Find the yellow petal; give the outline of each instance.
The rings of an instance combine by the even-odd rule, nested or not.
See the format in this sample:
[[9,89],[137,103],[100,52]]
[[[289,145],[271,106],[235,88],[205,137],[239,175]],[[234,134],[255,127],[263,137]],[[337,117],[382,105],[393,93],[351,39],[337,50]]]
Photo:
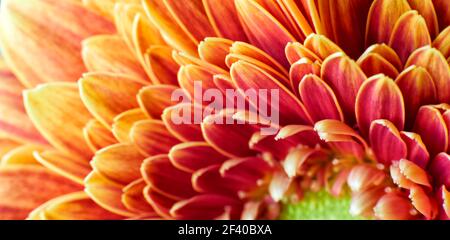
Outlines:
[[112,134],[111,131],[98,121],[93,119],[94,120],[89,121],[86,126],[83,130],[84,137],[89,147],[91,148],[92,152],[96,152],[98,150],[113,144],[117,143],[117,141]]
[[112,127],[112,131],[114,135],[119,141],[119,142],[124,143],[131,142],[130,136],[130,132],[132,127],[136,122],[147,119],[147,117],[145,113],[140,109],[131,109],[133,110],[126,111],[119,115],[114,119],[114,123]]

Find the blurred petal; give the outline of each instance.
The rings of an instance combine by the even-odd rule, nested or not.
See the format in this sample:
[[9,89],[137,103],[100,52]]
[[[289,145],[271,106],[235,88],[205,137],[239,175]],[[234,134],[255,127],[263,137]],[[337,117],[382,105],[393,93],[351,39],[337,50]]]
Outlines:
[[448,10],[449,8],[450,10],[450,2],[449,2],[445,0],[433,0],[433,2],[437,15],[439,22],[440,29],[441,31],[445,28],[450,25],[450,14]]
[[7,152],[4,156],[0,156],[0,166],[21,165],[38,164],[34,156],[33,157],[34,152],[40,152],[44,150],[44,148],[40,146],[34,145],[22,145]]
[[365,82],[361,87],[358,93],[356,101],[356,116],[358,125],[363,135],[367,136],[372,121],[379,119],[386,119],[393,123],[398,130],[403,130],[405,122],[405,108],[402,94],[400,90],[393,80],[383,75],[377,75]]
[[[311,116],[314,121],[315,122],[326,119],[334,119],[344,121],[344,116],[336,97],[332,89],[323,81],[318,77],[314,75],[306,75],[300,83],[299,88],[299,92],[303,103],[308,112]],[[317,100],[320,99],[320,102]]]
[[83,180],[89,173],[92,170],[87,160],[77,157],[79,156],[64,153],[56,151],[49,150],[49,151],[40,152],[40,153],[35,152],[34,155],[35,159],[41,164],[52,171],[73,181],[80,184],[83,184]]
[[322,65],[321,73],[321,77],[333,90],[336,95],[337,99],[340,104],[347,120],[352,122],[354,118],[356,97],[359,89],[362,84],[366,79],[365,75],[358,65],[348,57],[341,53],[337,53],[327,58]]
[[140,90],[138,96],[138,101],[140,106],[145,112],[149,116],[153,118],[157,119],[161,118],[161,116],[165,108],[169,107],[178,103],[172,100],[172,95],[178,88],[174,86],[168,85],[151,85],[153,86],[148,86]]
[[438,100],[442,103],[450,103],[450,70],[449,66],[441,52],[433,48],[427,46],[419,49],[412,53],[406,64],[407,67],[414,65],[425,68],[432,77],[436,87]]
[[141,80],[146,81],[148,78],[145,72],[141,67],[135,56],[126,45],[126,44],[119,36],[113,35],[96,35],[98,36],[91,37],[83,41],[82,54],[84,63],[89,72],[106,72],[120,74],[125,74]]
[[136,122],[131,130],[130,137],[135,145],[138,147],[142,154],[148,157],[151,156],[161,154],[166,154],[170,151],[171,147],[179,143],[177,139],[172,136],[163,123],[163,122],[155,120],[144,120],[142,121]]
[[187,173],[183,171],[179,170],[172,165],[169,158],[165,155],[160,155],[158,156],[152,157],[145,160],[141,167],[141,172],[145,180],[151,187],[153,189],[159,193],[167,197],[177,201],[185,199],[194,196],[196,192],[192,189],[191,182],[191,174]]
[[403,63],[405,63],[408,58],[413,51],[423,46],[431,44],[431,38],[424,18],[419,15],[417,11],[408,11],[399,18],[392,31],[392,34],[390,38],[389,45],[396,51]]
[[428,150],[431,156],[435,156],[437,154],[441,152],[446,152],[448,145],[448,141],[449,135],[448,128],[439,110],[432,106],[424,106],[419,109],[416,119],[414,127],[414,132],[420,135]]
[[383,187],[374,187],[365,191],[355,193],[352,197],[352,199],[349,212],[354,216],[362,215],[366,215],[370,216],[378,200],[383,196],[384,192],[384,191]]
[[212,165],[219,164],[226,160],[226,157],[218,152],[208,144],[204,142],[189,142],[176,145],[172,147],[169,153],[169,157],[172,164],[177,168],[184,171],[192,173],[198,170],[206,167]]
[[397,21],[403,14],[411,9],[407,1],[405,0],[392,1],[390,0],[375,0],[371,7],[369,12],[368,19],[366,34],[366,47],[375,43],[388,43],[392,32]]
[[125,185],[130,183],[135,180],[140,178],[140,167],[145,157],[139,153],[139,151],[131,144],[116,144],[103,149],[97,152],[91,162],[91,164],[96,171],[103,176],[111,180]]
[[126,143],[131,142],[130,135],[131,130],[134,124],[139,121],[147,119],[147,117],[141,109],[134,109],[123,112],[114,119],[114,123],[112,126],[112,132],[114,136],[118,141],[122,143]]
[[[32,87],[44,82],[63,81],[77,81],[80,75],[86,71],[81,58],[81,41],[90,36],[102,33],[110,33],[114,31],[112,23],[85,8],[81,4],[74,1],[43,0],[8,0],[3,2],[1,14],[2,22],[0,37],[2,44],[3,54],[23,84],[28,87]],[[17,48],[18,44],[22,47]]]
[[410,220],[414,217],[410,214],[413,207],[408,199],[395,193],[388,193],[381,198],[375,206],[374,211],[376,217],[382,220]]
[[372,122],[369,135],[371,146],[377,159],[377,161],[388,166],[394,161],[397,161],[401,159],[406,158],[407,154],[407,147],[401,138],[400,134],[396,127],[390,122],[386,120],[376,120]]
[[106,128],[103,124],[98,121],[93,119],[93,120],[89,121],[83,130],[84,137],[92,152],[96,152],[98,150],[113,144],[117,143],[117,141],[112,134],[110,130]]
[[373,166],[360,164],[352,168],[352,169],[347,179],[347,183],[353,192],[357,192],[364,191],[371,187],[380,185],[386,178],[386,174],[381,170]]
[[89,73],[84,75],[79,82],[80,94],[84,103],[88,109],[97,119],[99,121],[110,128],[116,116],[125,111],[138,107],[136,96],[139,91],[144,85],[130,78],[123,75],[117,75],[102,73]]
[[78,89],[76,84],[68,83],[49,83],[38,87],[32,90],[28,90],[24,92],[24,102],[28,115],[36,127],[45,138],[56,148],[62,151],[75,154],[82,157],[90,158],[91,152],[87,144],[84,142],[83,129],[87,123],[91,118],[90,113],[87,111],[80,98]]
[[233,0],[203,0],[203,4],[205,8],[206,13],[212,26],[218,34],[219,36],[236,41],[247,41],[247,38],[236,10],[235,4]]
[[2,213],[0,217],[2,219],[17,219],[15,220],[25,219],[30,212],[35,208],[49,200],[58,196],[72,192],[82,190],[81,186],[42,167],[36,166],[9,166],[0,168],[0,180],[1,184],[0,193],[0,209]]
[[411,128],[414,123],[413,121],[416,117],[418,111],[421,106],[433,103],[436,101],[437,95],[435,85],[431,76],[425,69],[421,67],[411,66],[403,71],[398,77],[395,81],[398,86],[403,94],[405,106],[406,114],[406,127]]

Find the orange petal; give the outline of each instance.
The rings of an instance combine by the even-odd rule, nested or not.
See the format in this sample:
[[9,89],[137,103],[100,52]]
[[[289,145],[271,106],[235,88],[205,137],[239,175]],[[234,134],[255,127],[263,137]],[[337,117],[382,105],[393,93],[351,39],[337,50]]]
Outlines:
[[130,137],[142,153],[146,156],[151,156],[161,154],[166,154],[170,151],[171,147],[181,142],[172,136],[165,126],[163,122],[155,120],[143,120],[143,121],[136,122],[131,130]]
[[206,106],[213,101],[206,101],[202,94],[198,94],[199,92],[203,93],[209,89],[214,89],[215,85],[213,77],[214,73],[203,67],[191,64],[187,64],[189,65],[182,66],[179,71],[178,75],[178,79],[180,87],[188,93],[190,98],[196,103],[201,104]]
[[98,150],[113,144],[117,143],[117,141],[114,137],[109,129],[105,128],[105,126],[98,121],[93,119],[93,120],[89,121],[86,126],[83,130],[84,137],[86,141],[92,152],[96,152]]
[[[104,209],[91,200],[84,192],[76,192],[67,194],[51,200],[45,203],[43,206],[39,207],[40,213],[44,219],[49,220],[118,220],[123,219],[123,217],[110,212]],[[30,216],[35,214],[37,213],[31,213]]]
[[25,107],[30,118],[36,127],[41,133],[53,146],[62,151],[82,156],[88,159],[91,155],[90,147],[84,142],[83,129],[91,117],[89,113],[86,109],[80,98],[78,89],[76,84],[68,83],[49,83],[38,87],[32,90],[28,90],[24,92],[24,101]]
[[49,200],[58,196],[72,192],[81,190],[81,186],[66,179],[40,166],[30,166],[6,166],[0,168],[0,180],[1,184],[0,199],[0,209],[2,213],[0,217],[2,219],[18,219],[25,219],[30,212],[35,208]]
[[[299,92],[303,103],[308,112],[311,116],[315,123],[316,122],[326,119],[334,119],[344,121],[344,116],[336,97],[332,89],[323,81],[315,75],[306,75],[300,83],[299,88]],[[319,104],[318,99],[321,99]]]
[[[206,117],[201,126],[202,126],[203,135],[207,142],[215,149],[222,154],[231,158],[238,157],[243,157],[253,155],[254,153],[249,147],[249,142],[254,132],[257,131],[256,127],[248,124],[236,124],[233,118],[234,112],[227,111],[223,111],[220,113]],[[225,123],[233,123],[231,124],[220,124],[220,122]]]
[[150,76],[154,84],[159,84],[178,85],[177,78],[177,74],[179,66],[172,57],[172,50],[170,47],[162,46],[157,46],[155,45],[150,47],[145,56],[148,65],[150,69]]
[[392,179],[392,180],[398,187],[409,190],[413,188],[419,186],[410,180],[403,174],[402,173],[399,167],[399,163],[400,162],[396,161],[390,166],[389,171],[390,169],[390,175]]
[[173,165],[177,168],[184,171],[192,173],[207,166],[219,164],[226,160],[226,157],[218,152],[208,144],[204,142],[189,142],[176,145],[170,150],[169,155],[170,160]]
[[[279,108],[278,108],[281,125],[294,124],[311,124],[312,122],[311,118],[300,101],[287,89],[271,76],[259,68],[251,64],[241,61],[240,61],[232,65],[231,72],[233,83],[242,91],[252,90],[252,91],[261,89],[270,90],[278,90],[279,96]],[[250,103],[258,106],[258,102],[252,102],[252,99],[249,99]],[[271,106],[268,102],[267,108]]]
[[135,212],[139,212],[147,215],[152,214],[156,215],[157,216],[154,210],[151,205],[147,202],[144,196],[144,189],[147,185],[145,181],[143,179],[139,179],[135,181],[126,186],[123,190],[122,201],[125,206],[129,209]]
[[400,134],[396,127],[390,122],[386,120],[374,120],[371,124],[369,136],[370,140],[371,146],[377,159],[377,161],[388,166],[394,161],[397,161],[401,159],[406,158],[407,154],[407,147],[401,138]]
[[83,180],[88,174],[92,170],[87,160],[78,157],[73,155],[60,152],[56,151],[49,150],[49,151],[40,152],[40,153],[35,152],[34,155],[35,159],[41,164],[47,168],[79,184],[83,184]]
[[442,190],[442,203],[443,209],[446,215],[447,221],[449,217],[450,219],[450,193],[443,185]]
[[91,162],[91,164],[96,171],[103,176],[109,179],[118,183],[126,185],[139,178],[140,178],[140,167],[145,157],[139,153],[139,151],[131,144],[116,144],[103,149],[97,152]]
[[405,63],[408,58],[413,51],[423,46],[430,45],[431,43],[431,38],[424,18],[419,15],[417,11],[408,11],[399,18],[392,31],[392,34],[390,38],[389,45],[396,51],[403,63]]
[[10,139],[6,138],[1,138],[0,136],[0,158],[1,158],[10,151],[20,146],[21,144]]
[[354,143],[360,144],[367,148],[367,144],[363,138],[352,128],[346,124],[340,121],[334,120],[323,120],[316,123],[314,126],[315,131],[317,132],[321,139],[327,142],[339,142],[343,140],[346,141],[354,141],[355,138],[358,142]]
[[238,16],[234,1],[232,0],[203,0],[203,4],[205,8],[206,13],[210,22],[212,26],[219,36],[236,41],[247,41],[247,37],[241,24],[241,22]]
[[145,113],[152,118],[160,119],[163,112],[165,108],[175,105],[177,100],[176,99],[172,100],[172,95],[178,88],[174,86],[168,85],[151,85],[153,86],[148,86],[140,90],[138,96],[138,101],[140,106]]
[[393,78],[397,77],[399,73],[397,69],[387,60],[380,55],[375,53],[366,53],[361,56],[358,60],[357,63],[367,76],[373,76],[379,74],[384,74],[389,77]]
[[321,60],[324,60],[335,53],[339,52],[343,53],[344,51],[338,46],[325,36],[317,34],[310,34],[306,39],[304,43],[304,46],[310,50],[315,54],[320,57]]
[[366,80],[366,76],[356,63],[342,53],[336,53],[325,60],[322,66],[321,73],[321,78],[332,88],[336,95],[337,99],[340,104],[347,120],[349,121],[353,121],[355,112],[355,107],[356,97],[362,83]]
[[34,152],[40,152],[44,150],[45,149],[41,146],[33,145],[22,145],[7,152],[4,156],[0,157],[0,166],[19,165],[39,164],[36,160],[33,155]]
[[443,103],[450,103],[450,69],[442,53],[435,49],[428,46],[418,49],[412,53],[406,64],[407,67],[414,65],[425,68],[432,77],[436,87],[438,100]]
[[361,56],[362,59],[364,55],[371,54],[377,54],[379,55],[386,60],[391,64],[400,72],[403,68],[403,64],[400,59],[396,52],[390,47],[386,44],[382,43],[383,44],[375,44],[367,48],[366,52]]
[[133,110],[126,111],[119,115],[114,119],[114,123],[112,126],[112,132],[114,136],[119,142],[124,143],[131,142],[130,135],[131,130],[134,124],[139,121],[147,119],[147,117],[141,109],[131,109]]
[[377,203],[378,200],[383,196],[384,192],[384,188],[382,187],[373,187],[373,188],[360,192],[353,194],[349,212],[354,216],[364,216],[369,215],[369,217],[372,213],[373,209]]
[[188,36],[182,28],[171,15],[169,11],[165,5],[163,0],[159,0],[155,1],[146,0],[142,1],[145,11],[152,22],[161,32],[161,35],[173,46],[178,49],[186,52],[195,56],[196,54],[196,42]]
[[[45,0],[17,1],[8,0],[3,2],[2,13],[2,30],[0,34],[3,50],[3,54],[17,76],[25,86],[32,87],[44,82],[63,81],[77,81],[80,75],[86,71],[81,59],[81,41],[90,36],[102,33],[112,33],[114,28],[112,23],[85,8],[79,3],[72,1]],[[21,47],[17,48],[18,43]]]
[[394,26],[397,21],[403,14],[411,9],[407,1],[405,0],[394,1],[388,0],[375,0],[373,3],[369,12],[367,25],[366,32],[366,47],[375,43],[388,43],[394,28]]
[[393,80],[383,75],[377,75],[365,82],[360,89],[356,101],[356,112],[357,122],[363,135],[367,136],[372,121],[379,119],[386,119],[393,123],[398,130],[403,130],[405,122],[405,108],[402,94],[400,90]]
[[225,57],[229,54],[231,46],[232,46],[233,42],[227,39],[219,38],[214,38],[208,37],[198,45],[198,49],[199,55],[201,59],[210,63],[218,66],[224,69],[227,69],[227,66],[225,62]]
[[200,125],[203,120],[203,116],[201,116],[204,111],[202,107],[198,105],[194,104],[186,103],[182,103],[165,109],[162,116],[162,120],[171,134],[181,141],[187,142],[190,141],[203,141],[204,139],[202,134],[201,125]]
[[425,19],[427,26],[431,36],[431,38],[435,38],[439,32],[439,25],[435,7],[434,4],[435,0],[408,0],[408,2],[412,9],[417,10],[420,15]]
[[96,203],[103,208],[115,214],[126,217],[132,217],[136,215],[136,214],[125,207],[121,201],[121,197],[123,193],[122,189],[124,186],[113,182],[104,177],[97,172],[93,170],[86,178],[84,181],[85,183],[85,191],[90,198]]
[[187,173],[183,171],[179,170],[172,165],[169,158],[165,155],[157,155],[159,156],[152,157],[145,160],[141,167],[141,171],[144,178],[147,183],[156,191],[165,196],[175,200],[180,200],[185,199],[196,195],[191,185],[191,174]]
[[303,58],[293,63],[290,69],[290,82],[291,88],[297,96],[299,94],[298,89],[298,87],[300,83],[305,76],[309,74],[313,74],[319,76],[320,74],[320,66],[316,63],[310,62],[312,61],[306,58]]
[[408,151],[407,158],[419,166],[425,169],[426,169],[427,166],[430,159],[430,154],[429,154],[427,149],[421,138],[419,134],[406,132],[401,132],[401,136],[403,141],[404,141],[407,146]]
[[230,211],[230,219],[239,219],[240,214],[242,209],[241,203],[236,199],[225,196],[210,194],[205,194],[203,195],[199,195],[184,201],[179,202],[174,205],[170,211],[172,216],[177,219],[190,219],[205,220],[212,219],[216,218],[220,216],[226,211]]
[[254,1],[248,0],[236,0],[235,4],[240,17],[247,28],[249,37],[256,46],[268,53],[284,66],[288,66],[288,63],[284,55],[284,50],[287,43],[295,41],[295,38],[291,35],[287,29],[283,27],[279,21],[260,5]]
[[292,181],[292,179],[288,177],[284,170],[279,170],[281,171],[277,171],[273,174],[269,187],[269,191],[270,195],[275,202],[277,202],[283,199],[284,198],[286,193],[291,185]]
[[317,61],[321,62],[323,60],[313,52],[300,43],[296,42],[293,43],[289,43],[286,45],[285,52],[287,58],[290,64],[292,65],[299,60],[303,58],[306,58],[311,60],[312,61]]
[[173,219],[171,215],[170,214],[170,210],[172,207],[176,202],[176,201],[161,194],[150,186],[146,186],[144,189],[144,196],[146,200],[153,208],[158,215],[165,219]]
[[401,196],[396,193],[388,193],[381,198],[375,206],[374,211],[376,217],[382,220],[410,220],[414,217],[410,214],[413,207],[410,202],[406,197]]
[[441,152],[446,152],[448,145],[448,140],[449,136],[448,128],[439,110],[434,107],[430,106],[424,106],[419,109],[416,119],[414,127],[414,132],[420,135],[432,157]]
[[433,43],[433,47],[437,49],[447,58],[449,58],[450,56],[450,26],[449,26],[439,34]]
[[295,177],[302,166],[316,151],[315,149],[308,148],[304,147],[306,148],[298,148],[291,150],[287,156],[286,157],[283,163],[283,167],[285,171],[289,178],[291,178]]
[[427,195],[422,188],[418,187],[413,187],[410,191],[409,197],[412,201],[412,205],[419,211],[419,213],[423,214],[427,220],[434,218],[434,214],[437,210],[438,209],[434,209],[431,198],[427,196]]
[[24,88],[22,85],[5,64],[0,57],[0,132],[1,134],[9,137],[21,142],[25,141],[26,142],[45,145],[46,141],[35,128],[25,112],[23,101],[22,92]]
[[399,168],[402,174],[410,180],[417,184],[423,185],[424,186],[431,187],[431,185],[429,181],[428,176],[424,169],[421,168],[412,162],[408,160],[402,159],[399,163]]
[[144,85],[131,78],[127,77],[124,75],[117,75],[102,73],[89,73],[84,75],[79,82],[80,94],[83,101],[88,109],[97,119],[99,121],[109,128],[110,128],[116,116],[125,111],[138,107],[136,96],[139,91]]
[[119,74],[125,74],[141,80],[146,81],[148,78],[145,72],[140,65],[134,54],[130,50],[125,43],[119,36],[113,35],[98,35],[84,40],[83,43],[82,52],[83,60],[88,71],[95,72],[107,72]]
[[407,123],[406,121],[407,128],[411,128],[416,117],[418,111],[421,106],[433,103],[436,101],[436,90],[435,85],[431,76],[425,69],[421,67],[411,66],[403,71],[398,77],[395,81],[398,86],[403,94],[405,106]]

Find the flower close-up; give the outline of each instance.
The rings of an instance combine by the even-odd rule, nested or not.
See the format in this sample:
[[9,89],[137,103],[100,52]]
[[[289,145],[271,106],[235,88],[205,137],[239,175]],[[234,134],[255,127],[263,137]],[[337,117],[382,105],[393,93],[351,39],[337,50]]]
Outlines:
[[178,220],[215,219],[219,220],[296,219],[450,220],[450,0],[2,0],[0,17],[0,219],[67,220],[173,219]]

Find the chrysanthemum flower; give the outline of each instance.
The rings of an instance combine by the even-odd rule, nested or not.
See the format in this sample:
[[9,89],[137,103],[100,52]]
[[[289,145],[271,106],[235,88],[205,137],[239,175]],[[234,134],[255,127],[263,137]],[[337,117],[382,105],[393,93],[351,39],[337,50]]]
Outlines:
[[[337,199],[351,193],[352,199],[348,211],[353,215],[382,219],[448,219],[450,215],[450,159],[449,152],[450,106],[450,2],[446,0],[279,0],[142,0],[4,0],[2,4],[0,38],[4,57],[17,79],[3,66],[0,77],[0,123],[2,164],[0,168],[0,208],[3,218],[57,219],[234,219],[277,218],[282,207],[295,202],[312,201],[307,194],[326,191]],[[173,112],[206,108],[209,103],[194,98],[194,81],[201,81],[204,90],[278,90],[280,99],[278,110],[280,118],[275,135],[263,135],[260,130],[270,124],[263,118],[256,124],[248,121],[249,112],[226,109],[205,117],[200,123],[176,124],[171,117]],[[172,93],[181,89],[192,99],[191,103],[172,102]],[[216,124],[216,119],[224,119],[235,124]],[[259,106],[257,102],[247,99],[249,105]]]

